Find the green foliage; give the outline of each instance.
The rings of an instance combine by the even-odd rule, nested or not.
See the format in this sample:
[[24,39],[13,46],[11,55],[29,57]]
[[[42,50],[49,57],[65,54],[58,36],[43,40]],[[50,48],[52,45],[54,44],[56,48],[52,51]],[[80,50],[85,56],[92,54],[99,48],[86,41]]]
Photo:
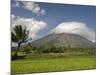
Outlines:
[[50,46],[46,47],[47,46],[43,47],[42,46],[38,47],[34,47],[34,52],[38,54],[45,53],[70,53],[68,52],[73,53],[77,53],[75,54],[80,53],[81,56],[81,54],[90,55],[95,55],[96,51],[96,49],[94,48],[67,48],[63,46],[58,47],[54,46],[48,47]]
[[23,46],[23,49],[20,49],[27,54],[28,53],[32,52],[33,50],[33,48],[29,45],[25,45],[27,46]]
[[45,47],[39,46],[41,47],[35,47],[35,52],[38,53],[63,53],[67,50],[66,49],[65,47],[58,47],[54,46],[50,47]]
[[74,52],[79,53],[80,52],[84,54],[91,55],[95,55],[96,53],[96,49],[94,48],[72,48],[71,47],[70,52]]

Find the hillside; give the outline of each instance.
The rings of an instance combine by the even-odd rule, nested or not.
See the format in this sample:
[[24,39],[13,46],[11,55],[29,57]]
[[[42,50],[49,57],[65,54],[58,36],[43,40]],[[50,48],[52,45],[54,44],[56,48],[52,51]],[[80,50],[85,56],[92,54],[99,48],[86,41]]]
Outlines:
[[43,47],[50,46],[48,47],[53,46],[58,46],[56,47],[62,46],[66,47],[70,46],[72,48],[88,48],[95,47],[95,44],[87,39],[79,35],[74,34],[62,33],[60,34],[51,34],[42,38],[35,41],[31,43],[34,48],[34,46],[38,47],[42,46]]

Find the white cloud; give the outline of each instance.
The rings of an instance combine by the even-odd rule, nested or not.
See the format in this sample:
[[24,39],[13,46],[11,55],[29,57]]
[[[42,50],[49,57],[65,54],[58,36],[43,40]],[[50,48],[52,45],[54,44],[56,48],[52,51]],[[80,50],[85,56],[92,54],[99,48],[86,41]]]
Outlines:
[[33,13],[37,15],[44,15],[45,14],[45,10],[40,7],[39,4],[36,3],[32,1],[19,1],[15,0],[15,4],[12,4],[13,7],[21,7],[27,10],[32,12]]
[[38,15],[41,15],[39,14],[44,15],[45,14],[45,10],[40,7],[39,5],[34,2],[28,1],[24,2],[22,2],[24,8]]
[[27,29],[28,29],[30,33],[29,34],[29,38],[32,38],[33,40],[36,39],[37,35],[38,32],[43,29],[47,26],[47,23],[43,21],[39,21],[33,18],[24,18],[17,16],[12,15],[11,18],[12,18],[11,27],[12,27],[11,30],[14,26],[15,28],[15,25],[22,25],[23,27],[27,27]]
[[95,32],[91,29],[88,27],[87,26],[85,23],[77,22],[64,22],[60,24],[55,28],[50,31],[50,33],[57,33],[55,34],[62,33],[71,33],[80,35],[86,38],[91,41],[95,42]]
[[15,17],[15,15],[12,14],[11,17],[12,21]]
[[23,7],[29,10],[33,10],[35,7],[35,3],[33,2],[22,2],[24,6]]
[[43,9],[42,9],[40,13],[44,15],[46,11]]

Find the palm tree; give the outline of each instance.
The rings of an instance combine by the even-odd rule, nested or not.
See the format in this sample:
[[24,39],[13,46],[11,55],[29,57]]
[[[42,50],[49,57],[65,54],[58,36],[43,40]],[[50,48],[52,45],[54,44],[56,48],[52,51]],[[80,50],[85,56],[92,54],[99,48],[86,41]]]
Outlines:
[[18,48],[15,53],[15,54],[13,55],[17,57],[18,55],[17,56],[19,49],[20,51],[20,47],[22,43],[26,43],[28,40],[29,30],[26,29],[26,27],[24,28],[20,25],[16,25],[13,29],[11,33],[11,38],[12,42],[14,42],[18,44]]

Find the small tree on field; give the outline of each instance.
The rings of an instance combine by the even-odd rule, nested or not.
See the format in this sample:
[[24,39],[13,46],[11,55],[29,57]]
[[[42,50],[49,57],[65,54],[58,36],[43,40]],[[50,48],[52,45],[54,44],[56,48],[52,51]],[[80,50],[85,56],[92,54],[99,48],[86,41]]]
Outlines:
[[18,56],[18,52],[20,49],[20,47],[22,43],[26,43],[28,40],[29,31],[25,28],[27,27],[24,28],[20,25],[16,25],[13,29],[11,33],[11,38],[12,42],[14,42],[18,44],[18,48],[15,53],[14,56]]

